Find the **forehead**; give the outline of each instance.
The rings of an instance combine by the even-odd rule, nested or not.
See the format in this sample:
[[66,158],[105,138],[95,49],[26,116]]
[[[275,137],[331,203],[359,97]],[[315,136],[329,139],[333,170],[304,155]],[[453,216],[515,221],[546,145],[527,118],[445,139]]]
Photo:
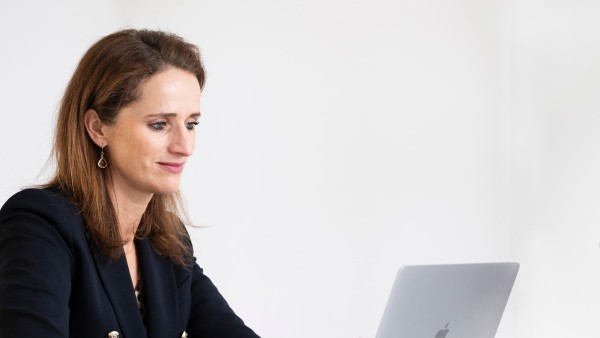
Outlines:
[[139,91],[140,95],[136,100],[122,110],[126,110],[143,111],[149,114],[169,113],[180,114],[189,114],[199,112],[200,98],[201,92],[199,83],[194,74],[177,68],[169,68],[152,76],[140,84]]

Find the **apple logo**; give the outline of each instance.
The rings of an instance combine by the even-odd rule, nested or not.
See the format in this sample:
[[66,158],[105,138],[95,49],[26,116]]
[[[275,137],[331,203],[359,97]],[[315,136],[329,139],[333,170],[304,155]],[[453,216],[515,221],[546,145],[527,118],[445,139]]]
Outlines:
[[448,326],[449,326],[449,322],[443,327],[445,328],[440,330],[436,333],[435,338],[445,338],[449,331]]

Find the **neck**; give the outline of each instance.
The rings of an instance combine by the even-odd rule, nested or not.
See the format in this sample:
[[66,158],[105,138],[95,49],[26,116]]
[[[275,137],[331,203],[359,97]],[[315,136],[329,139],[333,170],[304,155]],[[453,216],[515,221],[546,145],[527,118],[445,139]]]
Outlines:
[[138,194],[129,194],[125,191],[115,186],[109,185],[109,195],[116,213],[122,239],[126,242],[125,246],[132,244],[141,218],[147,207],[153,195],[154,194],[146,194],[142,195]]

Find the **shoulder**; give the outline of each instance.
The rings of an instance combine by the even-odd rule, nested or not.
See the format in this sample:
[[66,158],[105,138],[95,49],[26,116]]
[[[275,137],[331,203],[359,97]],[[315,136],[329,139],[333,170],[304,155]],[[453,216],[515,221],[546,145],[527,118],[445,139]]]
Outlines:
[[64,198],[62,194],[58,188],[52,187],[46,188],[27,188],[20,191],[11,196],[6,202],[2,209],[3,209],[14,204],[22,205],[26,205],[40,201],[46,201],[59,200]]
[[0,217],[6,217],[13,214],[34,213],[46,216],[52,219],[63,219],[78,215],[80,211],[56,188],[51,187],[49,188],[31,188],[25,189],[15,194],[9,198],[0,210]]
[[15,194],[7,200],[0,210],[0,231],[6,231],[33,230],[50,227],[61,235],[68,242],[72,241],[73,231],[82,230],[83,221],[78,209],[57,188],[31,188],[25,189]]

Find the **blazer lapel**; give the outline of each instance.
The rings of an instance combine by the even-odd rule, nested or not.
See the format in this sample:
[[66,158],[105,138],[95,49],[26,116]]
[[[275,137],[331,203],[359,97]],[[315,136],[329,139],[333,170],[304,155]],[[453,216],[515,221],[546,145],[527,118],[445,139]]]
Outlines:
[[140,263],[143,287],[142,292],[144,296],[148,334],[148,338],[156,338],[175,337],[179,334],[177,331],[178,305],[177,286],[171,262],[166,258],[158,255],[151,246],[149,240],[145,239],[141,240],[136,240],[138,255],[138,265]]
[[110,300],[120,328],[121,338],[130,338],[147,337],[132,284],[126,259],[124,255],[117,261],[109,261],[101,254],[96,249],[92,243],[88,241],[93,248],[95,262],[97,270],[105,290]]

